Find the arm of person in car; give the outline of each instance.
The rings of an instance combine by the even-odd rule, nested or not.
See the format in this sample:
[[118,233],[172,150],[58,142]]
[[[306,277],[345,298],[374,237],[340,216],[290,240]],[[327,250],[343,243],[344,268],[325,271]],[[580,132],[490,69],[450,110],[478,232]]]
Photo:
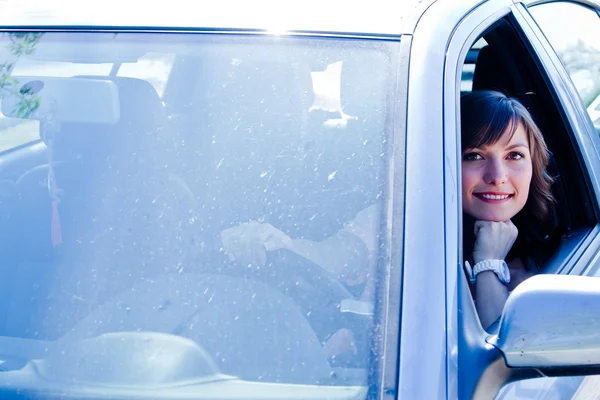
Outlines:
[[476,290],[476,307],[482,326],[488,331],[493,323],[500,318],[505,304],[509,294],[507,287],[502,283],[498,279],[493,271],[485,271],[477,275]]
[[[518,235],[518,230],[510,220],[501,222],[495,221],[476,221],[474,226],[475,242],[472,255],[475,264],[488,260],[504,260],[512,247]],[[475,302],[480,321],[482,326],[487,329],[500,317],[509,294],[507,282],[501,282],[495,272],[489,270],[478,273],[476,277],[476,298]]]
[[268,253],[282,249],[290,250],[318,265],[337,278],[354,281],[369,264],[369,251],[361,239],[352,233],[342,230],[331,236],[321,241],[313,241],[308,239],[298,238],[293,239],[270,224],[251,221],[224,230],[221,234],[221,241],[223,250],[231,259],[241,263],[265,265]]
[[323,268],[335,277],[348,283],[353,284],[364,280],[366,271],[370,261],[369,252],[367,248],[360,238],[346,231],[339,231],[338,233],[323,240],[317,242],[305,239],[292,239],[289,249]]
[[268,252],[276,251],[280,249],[287,249],[292,251],[320,266],[337,278],[341,279],[350,284],[354,284],[364,281],[371,265],[372,257],[378,242],[377,238],[378,226],[378,209],[375,204],[359,212],[356,217],[335,234],[321,241],[317,241],[301,238],[293,239],[269,223],[261,223],[254,221],[243,223],[225,230],[221,234],[221,241],[224,252],[233,260],[244,263],[261,265],[265,264]]

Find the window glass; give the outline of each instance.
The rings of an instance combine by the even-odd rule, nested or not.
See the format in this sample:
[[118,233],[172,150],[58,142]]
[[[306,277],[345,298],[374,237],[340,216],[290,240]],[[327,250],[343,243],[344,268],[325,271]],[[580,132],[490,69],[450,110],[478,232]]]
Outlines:
[[36,121],[25,121],[14,118],[8,118],[0,114],[0,153],[17,147],[37,140],[39,139],[39,123]]
[[152,84],[159,95],[162,96],[164,89],[173,61],[173,54],[169,54],[149,52],[136,59],[135,62],[95,63],[89,63],[60,61],[42,60],[32,59],[22,60],[15,65],[13,73],[16,75],[39,75],[57,77],[71,77],[85,75],[103,76],[108,77],[114,67],[118,69],[117,76],[138,78],[146,80]]
[[563,2],[554,2],[535,6],[530,8],[530,12],[553,47],[569,73],[588,111],[596,129],[600,132],[600,112],[597,108],[600,103],[600,18],[595,10],[578,4]]
[[9,232],[0,231],[14,246],[0,257],[0,284],[4,293],[0,316],[0,357],[21,360],[5,368],[23,368],[22,384],[0,375],[0,387],[25,393],[64,392],[76,398],[108,387],[112,396],[131,396],[154,387],[166,398],[188,398],[199,393],[253,390],[257,397],[279,397],[302,392],[301,397],[361,398],[367,390],[369,363],[377,358],[371,346],[379,254],[379,216],[383,193],[388,88],[392,86],[391,44],[384,41],[337,41],[263,37],[175,34],[53,33],[26,34],[0,33],[0,62],[5,64],[0,108],[17,127],[13,136],[25,142],[34,132],[48,143],[48,158],[21,175],[17,183],[20,196]]
[[161,98],[164,92],[166,83],[172,67],[174,59],[174,54],[169,54],[150,52],[141,57],[135,62],[122,64],[119,68],[117,76],[138,78],[146,80],[151,83]]
[[[10,42],[5,44],[5,51],[12,55],[0,60],[0,99],[4,98],[15,91],[15,82],[11,75],[15,67],[14,58],[23,55],[30,54],[37,43],[38,39],[38,35],[34,34],[15,34]],[[0,108],[0,153],[8,150],[38,139],[39,139],[39,125],[37,121],[6,117]],[[22,101],[20,105],[25,104]]]

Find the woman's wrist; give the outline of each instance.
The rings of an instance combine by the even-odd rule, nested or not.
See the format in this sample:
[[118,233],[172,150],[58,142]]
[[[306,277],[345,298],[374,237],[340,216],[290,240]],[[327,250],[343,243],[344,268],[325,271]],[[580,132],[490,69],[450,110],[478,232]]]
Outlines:
[[509,269],[507,263],[502,259],[486,259],[476,263],[476,264],[472,266],[467,262],[465,263],[465,267],[469,276],[471,283],[474,284],[477,282],[478,275],[488,272],[490,273],[494,273],[499,281],[505,285],[509,283],[511,278]]
[[484,281],[489,280],[489,279],[496,280],[501,283],[502,283],[499,278],[494,272],[495,271],[487,270],[489,271],[484,271],[479,273],[476,278],[481,278],[476,281],[476,282],[480,282]]

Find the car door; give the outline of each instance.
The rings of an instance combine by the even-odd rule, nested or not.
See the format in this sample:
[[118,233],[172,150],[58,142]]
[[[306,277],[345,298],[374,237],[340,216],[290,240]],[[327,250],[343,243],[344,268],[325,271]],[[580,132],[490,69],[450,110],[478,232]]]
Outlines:
[[[548,144],[553,152],[552,168],[557,177],[554,188],[559,208],[556,225],[557,244],[554,256],[540,272],[544,273],[575,274],[587,273],[594,268],[599,247],[598,202],[599,141],[592,124],[569,76],[535,24],[522,5],[499,1],[490,1],[475,9],[464,18],[454,32],[448,46],[444,75],[444,93],[445,203],[447,307],[448,334],[447,338],[449,397],[472,398],[502,398],[558,398],[542,396],[568,396],[579,388],[580,378],[547,378],[531,379],[504,386],[504,382],[513,371],[507,369],[501,356],[496,358],[484,349],[486,332],[481,329],[462,271],[461,238],[460,166],[459,159],[460,139],[459,106],[462,66],[469,50],[483,37],[500,57],[487,63],[489,71],[484,70],[482,56],[480,72],[475,65],[475,74],[481,76],[475,89],[496,89],[530,102],[528,106],[547,137]],[[455,378],[456,386],[451,385]]]

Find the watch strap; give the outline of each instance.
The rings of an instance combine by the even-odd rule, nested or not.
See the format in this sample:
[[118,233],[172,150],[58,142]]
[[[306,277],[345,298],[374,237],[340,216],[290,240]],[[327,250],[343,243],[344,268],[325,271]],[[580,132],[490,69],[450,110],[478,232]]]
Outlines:
[[476,283],[476,278],[479,273],[486,271],[492,271],[496,274],[498,278],[502,283],[506,284],[510,282],[510,275],[507,264],[504,260],[494,259],[490,259],[488,260],[484,260],[479,262],[472,267],[468,261],[465,261],[465,268],[469,277],[471,283],[474,284]]

